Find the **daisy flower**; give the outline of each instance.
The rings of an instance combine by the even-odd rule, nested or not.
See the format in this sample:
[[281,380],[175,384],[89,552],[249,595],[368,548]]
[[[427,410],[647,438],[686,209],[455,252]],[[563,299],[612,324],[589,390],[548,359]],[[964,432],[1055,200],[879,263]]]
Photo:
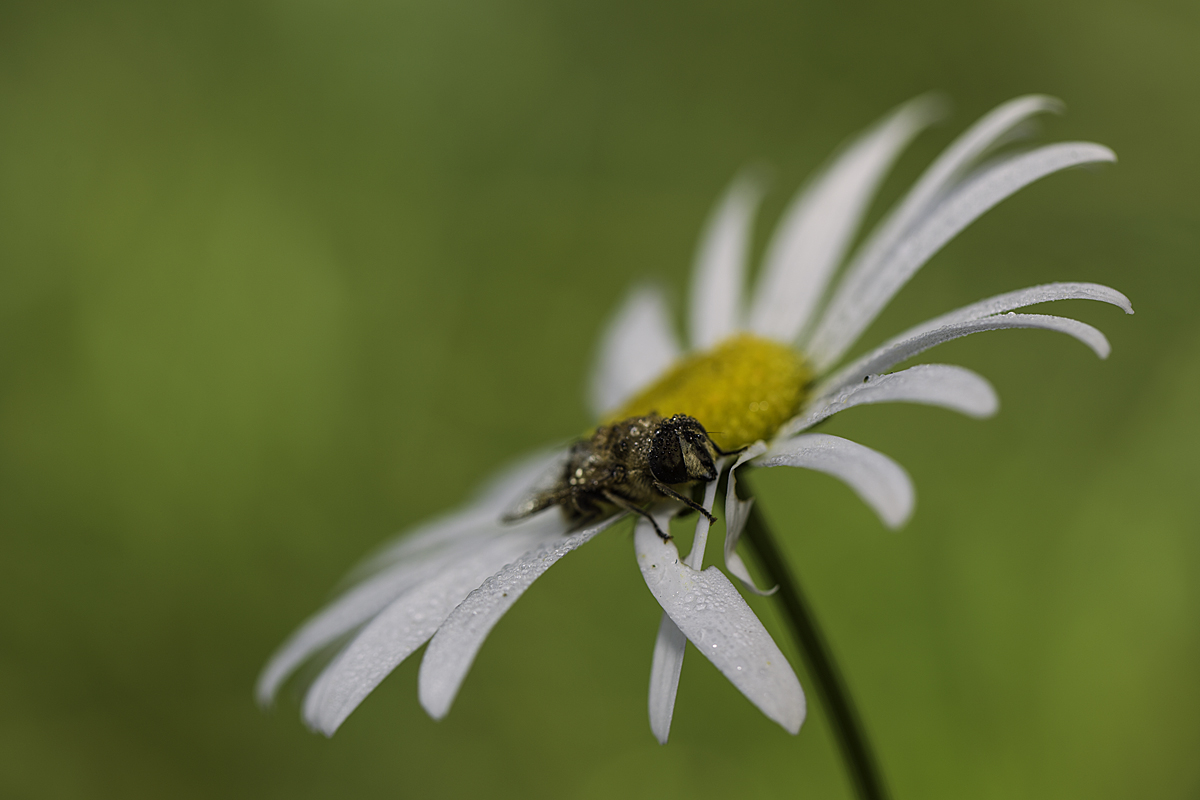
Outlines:
[[[771,238],[755,286],[745,293],[750,233],[762,187],[751,177],[738,178],[717,206],[700,241],[688,311],[688,351],[678,343],[663,294],[653,286],[634,289],[603,337],[589,392],[592,410],[603,424],[653,412],[690,415],[701,422],[721,448],[741,452],[717,464],[726,479],[724,564],[748,591],[759,592],[736,550],[752,504],[737,497],[736,474],[741,467],[800,467],[831,474],[848,484],[889,528],[900,527],[912,513],[915,492],[905,471],[888,457],[858,443],[809,430],[838,411],[870,403],[903,402],[940,406],[978,418],[993,415],[999,404],[990,383],[969,369],[936,363],[893,369],[940,343],[981,331],[1033,327],[1072,335],[1104,359],[1110,346],[1099,330],[1071,318],[1016,312],[1031,305],[1066,299],[1097,299],[1133,313],[1125,295],[1093,283],[1051,283],[994,296],[920,324],[846,364],[845,355],[883,308],[926,261],[977,217],[1024,186],[1061,169],[1116,160],[1111,151],[1097,144],[1073,142],[1000,153],[1034,116],[1060,108],[1051,97],[1027,96],[1010,101],[987,114],[946,149],[854,251],[850,250],[861,221],[883,177],[907,144],[938,116],[936,102],[921,97],[898,108],[843,148],[792,200]],[[500,521],[546,475],[562,469],[565,449],[536,455],[504,471],[467,506],[402,536],[352,571],[346,591],[301,626],[270,659],[258,680],[257,697],[266,705],[301,664],[342,645],[304,695],[303,717],[310,726],[330,736],[391,670],[428,641],[417,679],[421,704],[434,719],[446,715],[479,649],[495,624],[540,574],[621,518],[617,515],[574,529],[555,508],[511,525]],[[690,555],[681,558],[673,541],[660,539],[649,520],[638,518],[633,543],[639,568],[664,614],[651,660],[650,727],[661,742],[667,739],[686,641],[690,641],[763,713],[794,734],[805,718],[805,696],[789,663],[732,582],[716,567],[701,568],[710,521],[700,515]],[[666,497],[651,510],[663,530],[680,506]],[[704,508],[713,509],[719,481],[705,485]]]

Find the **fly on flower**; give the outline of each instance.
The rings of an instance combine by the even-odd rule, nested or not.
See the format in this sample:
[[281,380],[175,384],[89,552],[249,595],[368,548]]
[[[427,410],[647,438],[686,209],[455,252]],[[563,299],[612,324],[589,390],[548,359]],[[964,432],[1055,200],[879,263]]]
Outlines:
[[[894,371],[901,363],[946,341],[983,331],[1031,327],[1066,333],[1106,358],[1110,345],[1097,329],[1071,318],[1015,312],[1028,306],[1066,299],[1095,299],[1133,313],[1125,295],[1095,283],[1051,283],[1001,294],[931,319],[844,364],[847,352],[892,298],[937,251],[987,210],[1030,183],[1064,169],[1116,160],[1105,146],[1074,141],[1009,153],[1002,149],[1032,116],[1060,109],[1056,100],[1033,95],[1010,101],[987,114],[946,149],[854,251],[849,248],[880,182],[906,145],[937,116],[935,105],[923,97],[903,105],[848,144],[792,201],[771,237],[757,283],[745,294],[750,231],[761,188],[752,179],[738,179],[718,206],[701,239],[688,308],[689,352],[677,342],[665,302],[655,289],[635,289],[604,337],[589,396],[600,424],[639,427],[639,435],[661,434],[667,423],[641,425],[652,413],[695,420],[697,463],[658,473],[652,456],[643,463],[651,490],[629,493],[628,477],[595,479],[582,490],[572,488],[578,457],[609,460],[607,447],[587,439],[580,450],[543,453],[501,473],[474,501],[395,540],[352,573],[352,586],[301,626],[270,659],[257,682],[259,702],[269,703],[296,668],[336,642],[345,643],[304,694],[303,717],[310,726],[330,736],[391,670],[428,641],[418,674],[421,705],[436,719],[446,715],[479,649],[498,620],[544,570],[609,527],[622,509],[638,508],[633,554],[648,588],[664,611],[651,663],[650,722],[657,739],[666,742],[686,641],[690,641],[764,714],[794,734],[805,717],[805,697],[790,665],[729,578],[715,566],[701,567],[720,475],[726,476],[724,565],[750,591],[758,592],[736,549],[751,506],[736,494],[740,467],[797,467],[829,473],[845,482],[893,529],[912,513],[914,492],[906,472],[887,456],[844,438],[806,431],[835,413],[866,404],[905,402],[937,406],[981,418],[998,410],[996,394],[986,379],[957,365],[925,364]],[[678,477],[708,481],[691,553],[682,559],[664,532],[671,515],[691,502],[670,487]],[[532,489],[550,469],[558,487]],[[524,501],[512,525],[501,518]]]
[[672,487],[697,481],[714,482],[719,476],[714,463],[715,457],[734,455],[717,447],[703,427],[695,418],[681,414],[665,419],[656,412],[600,426],[589,438],[579,440],[572,445],[564,464],[554,470],[557,476],[552,485],[534,492],[501,518],[506,522],[515,522],[553,506],[561,507],[568,521],[578,524],[596,520],[620,510],[637,514],[647,520],[665,542],[672,537],[660,527],[645,505],[654,501],[671,498],[704,515],[711,522],[717,521],[708,510]]

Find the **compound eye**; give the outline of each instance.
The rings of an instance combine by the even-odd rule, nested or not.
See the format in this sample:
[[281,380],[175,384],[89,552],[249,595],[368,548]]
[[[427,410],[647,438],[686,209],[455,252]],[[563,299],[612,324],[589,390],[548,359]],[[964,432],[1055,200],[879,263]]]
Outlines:
[[708,481],[715,480],[717,475],[713,458],[709,451],[710,441],[706,435],[689,432],[683,436],[682,448],[684,457],[684,465],[690,480],[701,480]]
[[654,435],[649,458],[650,469],[655,478],[666,484],[676,484],[690,481],[681,444],[679,433],[672,425],[663,424]]

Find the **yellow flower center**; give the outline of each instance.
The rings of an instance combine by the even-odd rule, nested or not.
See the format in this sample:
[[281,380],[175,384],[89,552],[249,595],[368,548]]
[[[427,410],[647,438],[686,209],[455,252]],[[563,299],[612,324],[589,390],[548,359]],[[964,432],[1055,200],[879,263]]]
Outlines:
[[605,423],[656,412],[664,416],[687,414],[700,421],[717,445],[724,449],[736,449],[762,439],[770,439],[781,425],[797,414],[812,375],[799,354],[788,346],[747,334],[738,334],[709,351],[689,356],[676,364],[653,384],[639,393],[606,419]]

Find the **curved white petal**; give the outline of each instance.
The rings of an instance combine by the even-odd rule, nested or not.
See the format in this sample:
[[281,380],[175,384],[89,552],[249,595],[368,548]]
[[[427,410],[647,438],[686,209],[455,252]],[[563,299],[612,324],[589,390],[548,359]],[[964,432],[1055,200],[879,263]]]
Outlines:
[[791,345],[802,330],[840,262],[880,182],[905,145],[937,116],[938,104],[924,97],[908,102],[856,139],[792,201],[768,246],[763,275],[758,282],[748,322],[750,331]]
[[[661,745],[665,744],[668,738],[685,648],[686,639],[664,611],[653,651],[648,705],[651,729]],[[685,563],[694,569],[701,568],[711,522],[704,516],[698,515],[691,553],[685,558]],[[718,481],[714,480],[706,485],[703,507],[711,512],[714,505]],[[657,517],[659,525],[665,530],[669,525],[670,514]],[[724,459],[719,459],[715,466],[718,475],[723,471]]]
[[1029,287],[990,297],[976,303],[968,305],[927,321],[909,330],[908,334],[935,329],[949,325],[999,314],[1041,303],[1063,300],[1078,299],[1100,301],[1119,307],[1128,314],[1134,313],[1131,303],[1123,293],[1101,284],[1081,282],[1060,282]]
[[742,465],[767,451],[767,445],[761,439],[743,451],[729,472],[725,509],[726,523],[726,536],[724,544],[724,560],[728,571],[736,577],[751,591],[760,595],[772,595],[778,590],[778,586],[765,590],[760,589],[754,582],[744,562],[735,550],[754,503],[754,498],[743,500],[738,497],[736,490],[736,472]]
[[322,673],[306,695],[303,715],[311,727],[331,736],[344,720],[393,669],[433,635],[457,606],[489,577],[521,555],[561,533],[564,522],[556,515],[544,515],[539,525],[511,531],[447,565],[435,575],[402,595],[374,617]]
[[667,744],[686,645],[686,637],[664,611],[653,649],[648,705],[651,731],[660,744]]
[[461,548],[447,548],[396,565],[371,577],[347,591],[305,622],[273,655],[262,671],[256,685],[256,697],[263,706],[270,704],[282,683],[302,664],[319,651],[369,620],[407,591],[432,577],[452,559],[461,554]]
[[539,478],[555,467],[565,457],[566,449],[558,448],[533,453],[501,469],[487,480],[467,507],[434,519],[390,539],[355,566],[341,582],[341,586],[351,586],[398,562],[425,556],[428,552],[453,545],[493,531],[500,516],[531,489]]
[[591,410],[597,417],[613,410],[656,378],[676,361],[681,351],[670,323],[670,315],[661,291],[655,287],[641,287],[632,292],[603,335],[590,386],[589,397]]
[[782,426],[777,436],[781,438],[791,436],[813,426],[836,413],[858,405],[889,402],[903,402],[937,406],[957,411],[971,417],[980,418],[991,416],[998,410],[999,402],[994,389],[988,381],[973,371],[957,366],[925,363],[902,371],[868,377],[865,382],[852,385],[837,394],[819,399],[803,414]]
[[741,328],[742,299],[753,218],[762,194],[761,181],[746,173],[736,179],[712,215],[705,229],[696,258],[688,319],[691,346],[698,351],[711,348]]
[[1094,327],[1072,319],[1048,315],[1016,314],[1011,312],[952,324],[929,330],[921,326],[899,337],[852,363],[822,383],[814,392],[818,402],[864,380],[871,375],[886,371],[895,365],[939,344],[978,332],[1003,329],[1026,328],[1052,330],[1068,334],[1088,346],[1101,358],[1107,358],[1111,348],[1103,334]]
[[1001,105],[984,116],[958,138],[929,166],[903,199],[873,231],[852,259],[834,292],[827,309],[803,348],[813,362],[822,369],[837,361],[862,330],[855,327],[852,310],[855,299],[874,281],[885,259],[900,240],[911,228],[981,156],[998,145],[1019,126],[1035,114],[1061,111],[1062,105],[1056,98],[1037,95],[1016,98]]
[[[711,529],[711,524],[708,518],[702,515],[698,515],[694,533],[692,548],[685,558],[685,562],[694,569],[700,569],[703,564],[708,535]],[[703,500],[703,507],[711,513],[715,503],[718,481],[714,480],[705,485],[705,492]],[[713,464],[718,477],[723,471],[729,457],[721,456]]]
[[419,525],[415,529],[404,532],[388,540],[351,569],[339,582],[337,589],[348,588],[402,561],[422,558],[480,535],[482,531],[495,530],[500,515],[488,509],[470,506],[464,509],[440,516]]
[[[665,744],[668,739],[687,639],[664,610],[653,649],[648,698],[648,708],[651,731],[660,744]],[[654,516],[660,528],[667,531],[673,511],[667,512],[655,512]],[[696,552],[694,545],[692,553]]]
[[307,659],[364,623],[409,589],[432,576],[446,564],[502,533],[497,523],[500,512],[529,487],[534,480],[562,457],[563,450],[534,453],[500,470],[486,482],[470,506],[430,521],[400,535],[366,558],[343,579],[344,592],[307,620],[276,651],[263,669],[256,684],[256,697],[263,706],[271,703],[281,684]]
[[566,536],[547,541],[503,567],[466,596],[441,625],[428,646],[419,671],[419,698],[422,705],[433,718],[440,719],[447,713],[478,651],[493,627],[529,586],[559,559],[588,541],[620,517],[614,517]]
[[664,542],[645,520],[639,519],[634,538],[638,564],[649,589],[679,629],[744,695],[768,717],[793,734],[798,732],[806,713],[804,694],[792,668],[761,623],[730,581],[715,566],[698,572],[682,562],[673,542]]
[[838,306],[830,308],[827,325],[838,328],[838,348],[827,342],[820,343],[820,356],[812,356],[815,368],[819,371],[834,363],[923,264],[973,221],[994,206],[1020,189],[1041,178],[1070,167],[1116,160],[1111,150],[1096,144],[1073,142],[1048,145],[1029,152],[1006,157],[966,178],[943,200],[914,225],[867,280],[848,288],[845,295],[839,297]]
[[854,442],[835,436],[813,433],[775,442],[766,453],[754,461],[754,466],[763,467],[788,466],[805,468],[827,473],[843,481],[870,506],[887,526],[894,529],[903,525],[912,513],[915,495],[912,484],[906,472],[893,460],[874,450]]

